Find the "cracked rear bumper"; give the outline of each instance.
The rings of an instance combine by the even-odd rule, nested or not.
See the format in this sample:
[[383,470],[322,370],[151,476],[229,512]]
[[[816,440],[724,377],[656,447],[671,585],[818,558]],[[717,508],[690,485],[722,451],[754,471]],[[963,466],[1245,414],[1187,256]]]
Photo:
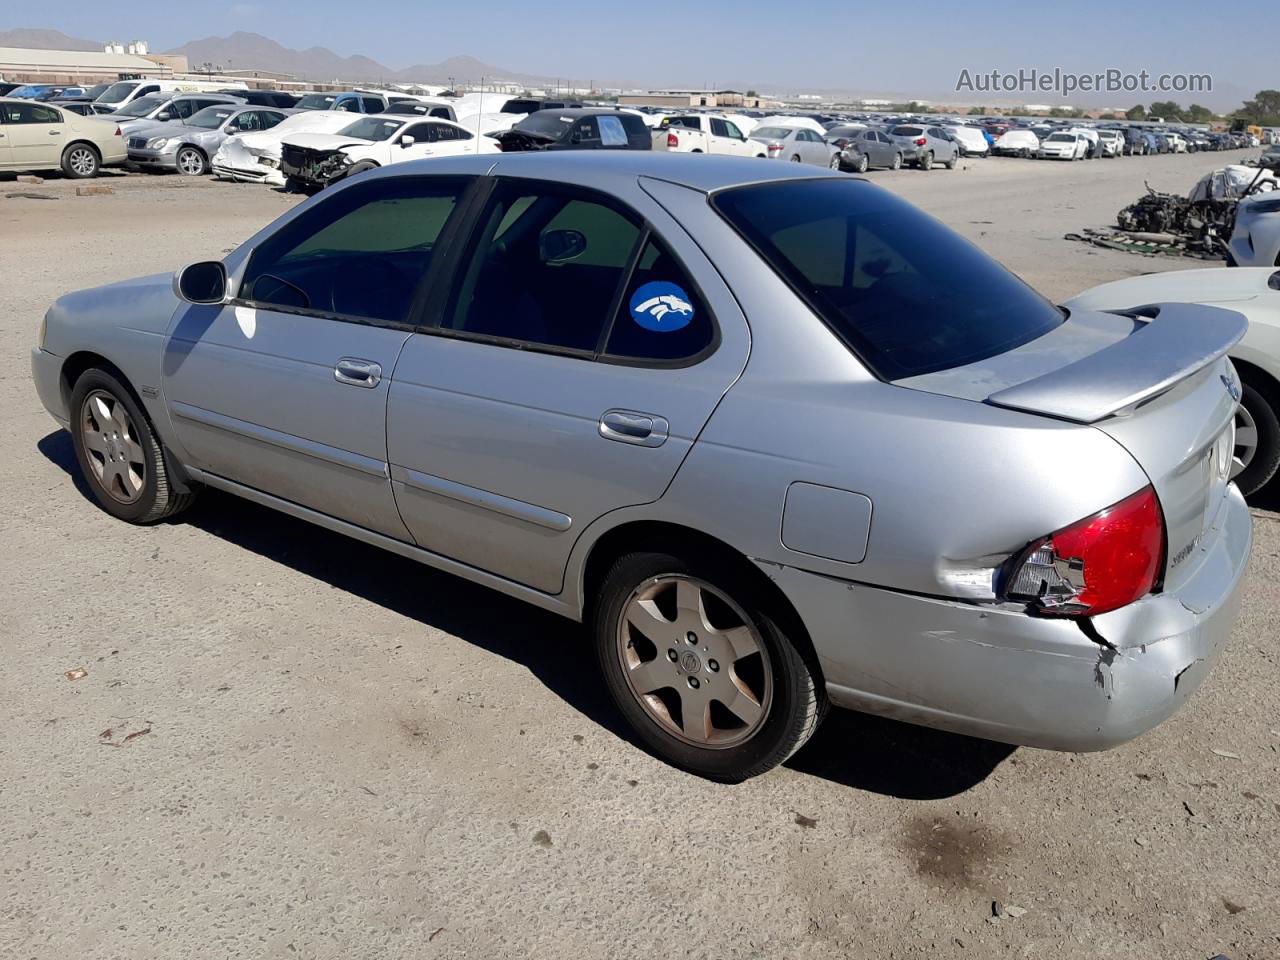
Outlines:
[[836,705],[993,740],[1057,750],[1086,751],[1107,749],[1143,734],[1174,713],[1203,681],[1227,642],[1235,621],[1252,537],[1251,516],[1234,484],[1213,528],[1192,560],[1199,566],[1176,593],[1154,595],[1092,620],[1100,636],[1116,647],[1110,651],[1087,637],[1075,621],[1032,617],[1018,610],[913,596],[826,577],[787,567],[761,566],[794,603],[806,625],[818,653],[829,696]]

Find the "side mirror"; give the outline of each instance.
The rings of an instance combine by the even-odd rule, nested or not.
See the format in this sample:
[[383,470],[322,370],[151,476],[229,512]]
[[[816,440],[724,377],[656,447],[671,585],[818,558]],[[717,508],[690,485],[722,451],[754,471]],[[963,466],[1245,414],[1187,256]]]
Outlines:
[[172,114],[168,111],[162,111],[156,115],[156,120],[166,121],[172,119]]
[[194,304],[220,304],[226,302],[228,278],[224,264],[220,261],[206,261],[192,264],[178,271],[174,279],[174,292],[184,301]]
[[400,138],[399,144],[403,148],[411,147],[416,143],[416,139],[413,136],[405,135]]
[[550,230],[539,237],[539,257],[545,263],[553,264],[567,262],[581,255],[587,248],[587,238],[578,230]]

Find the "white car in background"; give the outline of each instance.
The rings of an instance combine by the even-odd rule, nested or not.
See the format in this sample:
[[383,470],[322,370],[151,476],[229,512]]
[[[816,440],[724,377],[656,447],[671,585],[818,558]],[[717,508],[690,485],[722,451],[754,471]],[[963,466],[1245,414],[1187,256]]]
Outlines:
[[1097,131],[1103,157],[1116,157],[1122,154],[1125,140],[1124,135],[1121,131],[1109,129]]
[[817,133],[821,136],[825,136],[826,128],[819,122],[809,117],[787,116],[767,116],[759,122],[760,126],[779,127],[794,127],[807,129]]
[[969,125],[955,125],[942,128],[950,133],[960,146],[961,155],[965,157],[978,157],[987,156],[990,151],[990,146],[981,128]]
[[1164,303],[1188,303],[1218,306],[1243,314],[1249,321],[1247,333],[1229,352],[1243,386],[1235,422],[1234,479],[1246,497],[1258,491],[1274,478],[1280,466],[1280,271],[1273,268],[1217,268],[1159,272],[1107,283],[1083,292],[1062,305],[1070,311],[1117,311]]
[[347,111],[329,111],[311,110],[294,114],[270,130],[232,137],[225,141],[212,159],[211,167],[215,178],[244,182],[256,182],[284,187],[286,180],[280,169],[281,143],[285,137],[305,132],[322,133],[334,133],[352,124],[357,116]]
[[309,191],[321,189],[334,182],[362,172],[397,163],[434,157],[501,153],[498,143],[488,136],[474,136],[464,125],[441,119],[385,114],[362,117],[335,133],[304,132],[290,135],[282,140],[281,170],[289,186]]
[[1036,155],[1040,159],[1054,159],[1071,161],[1084,158],[1088,152],[1089,144],[1087,140],[1078,133],[1061,131],[1053,133],[1040,141],[1040,145]]
[[699,113],[668,116],[659,127],[653,131],[653,148],[670,152],[693,153],[755,157],[763,158],[767,156],[765,145],[746,136],[736,124],[724,116]]
[[1030,129],[1019,128],[1009,130],[999,136],[992,146],[992,154],[1000,156],[1016,156],[1029,159],[1038,153],[1041,141],[1037,135]]

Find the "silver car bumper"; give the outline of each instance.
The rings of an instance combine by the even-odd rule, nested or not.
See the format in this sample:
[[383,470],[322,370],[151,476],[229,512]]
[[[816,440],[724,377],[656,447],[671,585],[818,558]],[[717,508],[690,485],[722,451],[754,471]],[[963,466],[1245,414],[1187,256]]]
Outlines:
[[832,701],[841,706],[988,739],[1056,750],[1087,751],[1106,749],[1143,734],[1174,713],[1203,681],[1228,640],[1236,617],[1252,536],[1251,518],[1242,496],[1232,485],[1214,530],[1205,534],[1200,567],[1176,593],[1152,595],[1119,610],[1092,619],[1098,635],[1113,646],[1109,650],[1088,637],[1076,621],[1031,617],[1017,610],[908,595],[774,566],[763,567],[795,605],[811,634]]
[[167,153],[161,150],[129,148],[128,153],[128,158],[130,162],[146,169],[153,169],[176,170],[176,152]]
[[62,391],[61,376],[62,358],[37,347],[32,349],[31,358],[32,378],[40,401],[58,423],[65,427],[69,425],[69,416]]

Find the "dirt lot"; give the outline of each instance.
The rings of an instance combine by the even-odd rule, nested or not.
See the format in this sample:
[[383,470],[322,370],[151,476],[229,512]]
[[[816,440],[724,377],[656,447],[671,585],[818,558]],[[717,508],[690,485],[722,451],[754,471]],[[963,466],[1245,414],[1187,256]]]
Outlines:
[[[788,766],[740,787],[713,786],[664,767],[627,741],[596,677],[579,628],[476,587],[225,496],[208,495],[183,521],[140,530],[110,520],[78,491],[69,440],[42,411],[29,382],[27,354],[42,312],[59,293],[220,255],[295,202],[266,188],[132,176],[110,179],[114,195],[76,197],[74,183],[0,181],[0,401],[11,413],[0,422],[0,580],[5,586],[0,704],[0,956],[17,958],[704,957],[712,958],[967,957],[1270,959],[1280,956],[1280,692],[1277,682],[1280,514],[1255,509],[1256,548],[1243,612],[1230,650],[1188,709],[1144,739],[1103,755],[1065,755],[1010,747],[839,713]],[[1060,238],[1067,231],[1104,224],[1149,181],[1179,191],[1232,154],[1056,164],[988,159],[957,170],[871,174],[983,245],[1049,295],[1060,299],[1096,282],[1182,264],[1094,250]],[[1027,911],[993,920],[993,900]],[[57,199],[5,198],[26,191]]]

